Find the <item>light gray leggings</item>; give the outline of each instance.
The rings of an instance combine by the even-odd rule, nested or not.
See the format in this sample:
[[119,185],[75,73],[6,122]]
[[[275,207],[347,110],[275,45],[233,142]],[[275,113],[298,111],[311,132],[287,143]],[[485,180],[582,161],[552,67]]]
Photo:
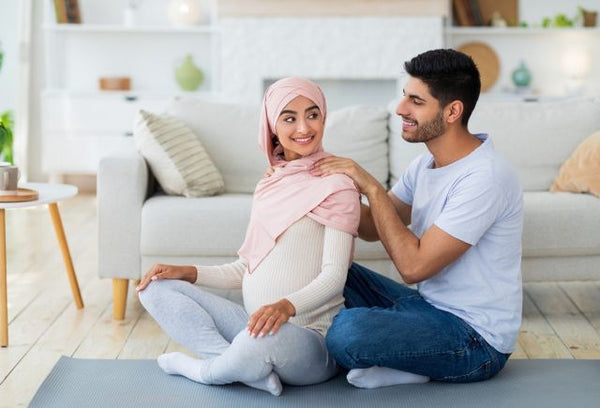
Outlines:
[[147,288],[139,293],[140,302],[165,331],[177,342],[204,359],[211,358],[210,373],[213,384],[225,384],[239,381],[244,382],[256,381],[264,378],[274,371],[284,383],[295,385],[306,385],[326,381],[337,373],[337,365],[327,351],[324,337],[315,331],[297,326],[289,322],[283,325],[277,334],[260,338],[253,338],[249,336],[246,329],[249,318],[244,308],[238,304],[218,296],[190,283],[178,280],[162,280],[151,282]]

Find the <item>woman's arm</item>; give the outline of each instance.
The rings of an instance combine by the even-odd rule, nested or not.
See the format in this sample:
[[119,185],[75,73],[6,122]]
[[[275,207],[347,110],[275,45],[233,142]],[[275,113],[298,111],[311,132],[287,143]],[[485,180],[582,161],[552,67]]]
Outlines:
[[240,289],[242,286],[242,282],[244,274],[247,268],[247,264],[245,260],[240,258],[236,261],[231,263],[215,266],[196,266],[197,274],[197,278],[194,283],[198,285],[220,289]]
[[177,279],[209,287],[221,289],[237,289],[241,288],[242,279],[246,268],[246,264],[244,260],[240,258],[232,263],[216,266],[193,266],[156,264],[151,267],[142,279],[136,288],[137,291],[143,291],[153,280],[170,279]]

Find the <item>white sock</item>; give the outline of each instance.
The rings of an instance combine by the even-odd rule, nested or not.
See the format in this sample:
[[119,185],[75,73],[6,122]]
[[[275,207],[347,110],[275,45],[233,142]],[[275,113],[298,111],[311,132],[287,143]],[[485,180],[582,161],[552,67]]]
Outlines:
[[[157,359],[158,365],[168,374],[177,375],[181,375],[193,381],[200,383],[209,385],[218,383],[212,380],[208,372],[210,365],[210,360],[195,359],[183,353],[177,352],[173,352],[161,355]],[[251,382],[244,382],[244,384],[256,389],[266,391],[276,396],[280,395],[282,391],[282,386],[278,376],[275,372],[271,372],[269,375],[262,379]]]
[[282,385],[278,376],[273,370],[269,375],[263,379],[251,382],[244,382],[244,384],[253,388],[269,392],[275,396],[279,396],[282,391]]
[[420,383],[425,383],[429,381],[429,377],[419,375],[386,367],[375,366],[365,369],[353,369],[347,374],[347,379],[349,383],[359,388],[376,388],[401,384]]

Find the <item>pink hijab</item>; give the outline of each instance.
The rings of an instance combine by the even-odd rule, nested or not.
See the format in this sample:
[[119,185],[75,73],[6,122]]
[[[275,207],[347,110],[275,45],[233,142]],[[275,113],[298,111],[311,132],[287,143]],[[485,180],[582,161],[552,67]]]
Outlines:
[[244,243],[237,253],[248,262],[249,274],[253,271],[274,247],[279,236],[298,220],[306,215],[320,223],[349,233],[356,237],[360,215],[360,197],[352,180],[345,175],[337,174],[325,177],[315,177],[309,173],[316,160],[331,155],[323,151],[322,145],[317,146],[313,154],[289,162],[284,160],[281,146],[275,148],[273,143],[275,125],[282,110],[297,96],[303,96],[313,101],[320,110],[324,123],[326,118],[326,102],[320,87],[307,79],[292,77],[277,81],[266,90],[263,100],[258,141],[260,149],[266,154],[269,163],[275,170],[273,174],[260,180],[255,191],[250,221]]

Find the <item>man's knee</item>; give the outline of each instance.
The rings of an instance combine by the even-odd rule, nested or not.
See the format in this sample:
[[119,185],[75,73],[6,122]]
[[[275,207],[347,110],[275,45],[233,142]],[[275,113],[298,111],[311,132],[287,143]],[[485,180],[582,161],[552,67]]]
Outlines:
[[365,330],[365,320],[367,317],[368,309],[364,308],[343,309],[335,318],[327,333],[326,340],[327,348],[336,360],[343,366],[348,367],[349,363],[348,359],[352,358],[350,350],[360,350],[364,343],[373,341],[373,337],[369,330]]

